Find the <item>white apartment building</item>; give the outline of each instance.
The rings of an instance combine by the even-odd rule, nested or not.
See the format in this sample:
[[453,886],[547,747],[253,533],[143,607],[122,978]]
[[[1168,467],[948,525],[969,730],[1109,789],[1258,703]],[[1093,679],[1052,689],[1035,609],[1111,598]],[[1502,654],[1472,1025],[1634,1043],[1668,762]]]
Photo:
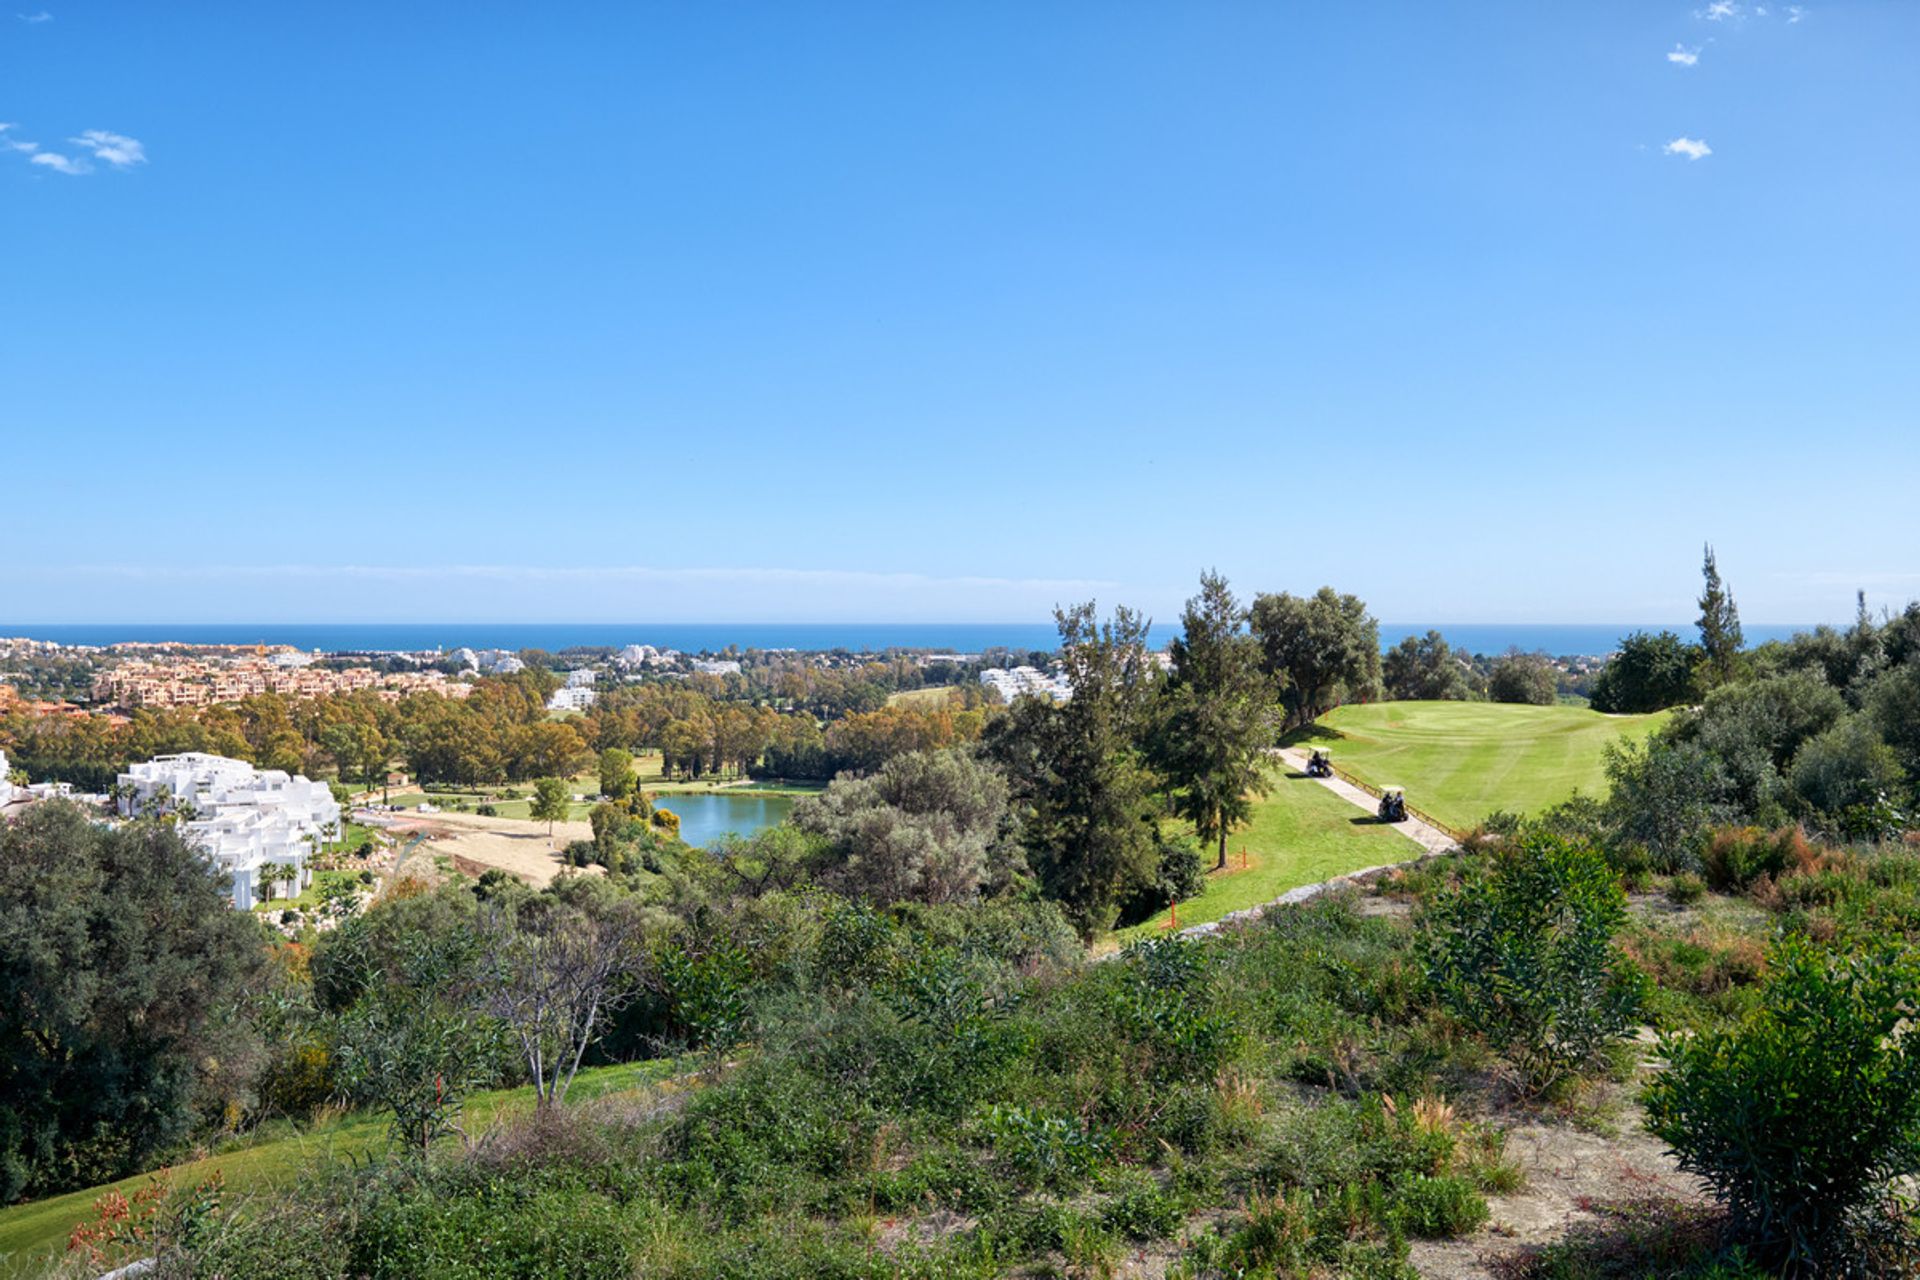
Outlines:
[[0,751],[0,806],[4,806],[13,800],[15,793],[15,789],[8,777],[10,767],[5,751]]
[[585,711],[593,705],[597,698],[597,693],[593,688],[570,684],[555,691],[548,700],[547,709],[555,711]]
[[119,774],[116,790],[118,812],[127,817],[176,812],[187,815],[182,832],[231,876],[234,906],[246,910],[262,899],[262,870],[271,878],[279,867],[292,867],[292,877],[279,892],[298,893],[312,883],[306,857],[319,842],[339,837],[341,811],[326,784],[278,770],[259,770],[245,762],[206,753],[190,752],[158,757]]
[[578,668],[568,672],[565,681],[565,688],[591,688],[596,684],[597,674],[592,668]]
[[1009,669],[989,669],[981,673],[980,684],[999,693],[1003,702],[1010,705],[1020,696],[1033,696],[1042,697],[1054,702],[1064,702],[1072,697],[1072,685],[1065,676],[1044,673],[1030,666],[1021,666]]

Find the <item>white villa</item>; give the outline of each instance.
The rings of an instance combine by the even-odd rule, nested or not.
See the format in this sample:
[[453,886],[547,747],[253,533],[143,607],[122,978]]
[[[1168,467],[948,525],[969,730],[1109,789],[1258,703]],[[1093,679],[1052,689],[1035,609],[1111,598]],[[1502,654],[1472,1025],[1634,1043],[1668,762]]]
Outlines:
[[[235,907],[245,910],[274,893],[272,882],[287,884],[287,892],[298,893],[311,883],[306,856],[321,842],[339,837],[342,812],[326,784],[276,770],[259,770],[242,761],[205,753],[189,752],[158,757],[120,774],[116,791],[118,811],[125,817],[182,812],[184,834],[233,877],[232,894]],[[290,878],[278,869],[292,868]]]

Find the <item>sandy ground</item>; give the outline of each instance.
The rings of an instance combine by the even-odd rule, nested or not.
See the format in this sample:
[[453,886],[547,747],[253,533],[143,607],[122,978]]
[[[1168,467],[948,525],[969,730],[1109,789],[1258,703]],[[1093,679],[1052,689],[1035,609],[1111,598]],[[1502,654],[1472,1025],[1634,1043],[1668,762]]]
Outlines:
[[505,870],[538,887],[550,883],[563,867],[558,851],[574,840],[591,840],[593,831],[585,821],[556,822],[549,840],[547,823],[455,813],[438,813],[424,815],[395,815],[381,824],[403,842],[414,833],[427,835],[431,852],[451,858],[459,869],[472,875],[491,867]]
[[1628,1104],[1618,1119],[1619,1132],[1610,1136],[1584,1132],[1570,1125],[1524,1122],[1508,1130],[1507,1154],[1523,1168],[1527,1185],[1511,1196],[1488,1196],[1492,1219],[1486,1228],[1463,1240],[1442,1242],[1414,1242],[1410,1261],[1425,1280],[1492,1280],[1487,1258],[1513,1252],[1520,1246],[1560,1241],[1574,1224],[1595,1221],[1594,1205],[1651,1198],[1680,1202],[1703,1202],[1705,1190],[1696,1180],[1681,1172],[1663,1144],[1645,1131],[1639,1107]]

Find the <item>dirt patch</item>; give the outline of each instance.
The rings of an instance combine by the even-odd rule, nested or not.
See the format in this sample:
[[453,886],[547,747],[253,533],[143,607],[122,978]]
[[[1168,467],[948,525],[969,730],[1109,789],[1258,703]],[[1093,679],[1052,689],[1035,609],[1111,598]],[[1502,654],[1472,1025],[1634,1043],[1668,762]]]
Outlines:
[[549,884],[565,866],[558,851],[574,840],[591,840],[593,831],[588,823],[576,821],[554,823],[550,838],[547,824],[526,820],[448,813],[398,819],[388,828],[403,840],[416,833],[426,838],[421,850],[448,858],[461,872],[475,876],[489,869],[502,869],[539,888]]
[[1595,1206],[1651,1198],[1704,1204],[1704,1190],[1696,1180],[1681,1172],[1660,1142],[1645,1131],[1639,1107],[1624,1102],[1615,1135],[1586,1132],[1567,1124],[1527,1121],[1507,1129],[1507,1153],[1523,1170],[1526,1185],[1512,1195],[1490,1196],[1491,1219],[1487,1227],[1462,1241],[1413,1242],[1410,1259],[1420,1275],[1430,1280],[1494,1280],[1485,1260],[1523,1246],[1560,1241],[1573,1226],[1598,1222]]

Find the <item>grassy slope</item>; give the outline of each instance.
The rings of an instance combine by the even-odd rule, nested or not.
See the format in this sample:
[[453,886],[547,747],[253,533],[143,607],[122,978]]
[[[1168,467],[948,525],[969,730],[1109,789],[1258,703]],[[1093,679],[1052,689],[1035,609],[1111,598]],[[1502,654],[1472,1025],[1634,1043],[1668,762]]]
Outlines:
[[[1391,830],[1370,821],[1364,813],[1313,781],[1275,770],[1272,790],[1260,801],[1252,821],[1229,838],[1230,866],[1226,872],[1210,872],[1204,895],[1179,905],[1179,922],[1182,927],[1217,920],[1234,911],[1262,904],[1293,888],[1366,867],[1408,860],[1420,854],[1418,845]],[[1122,942],[1160,932],[1167,921],[1165,914],[1115,934]],[[1246,850],[1248,869],[1240,869],[1240,850]]]
[[[388,1122],[383,1115],[357,1112],[304,1127],[278,1121],[212,1155],[173,1166],[171,1183],[186,1188],[219,1170],[231,1198],[286,1182],[311,1164],[385,1149]],[[115,1182],[0,1210],[0,1275],[18,1272],[24,1262],[62,1247],[72,1226],[93,1216],[94,1202],[112,1189],[129,1195],[147,1183],[149,1175],[143,1174]],[[583,1069],[568,1094],[570,1100],[588,1099],[643,1086],[672,1074],[673,1060]],[[467,1104],[463,1126],[476,1135],[497,1116],[532,1107],[529,1087],[476,1094]]]
[[888,705],[916,705],[925,709],[936,710],[947,705],[951,700],[955,687],[950,685],[943,685],[911,690],[902,690],[891,693],[887,699]]
[[1457,827],[1469,827],[1496,809],[1530,814],[1575,794],[1604,795],[1603,747],[1622,737],[1645,737],[1666,715],[1608,716],[1580,707],[1457,702],[1387,702],[1338,708],[1289,739],[1290,743],[1328,742],[1338,765],[1370,783],[1405,785],[1410,803]]

